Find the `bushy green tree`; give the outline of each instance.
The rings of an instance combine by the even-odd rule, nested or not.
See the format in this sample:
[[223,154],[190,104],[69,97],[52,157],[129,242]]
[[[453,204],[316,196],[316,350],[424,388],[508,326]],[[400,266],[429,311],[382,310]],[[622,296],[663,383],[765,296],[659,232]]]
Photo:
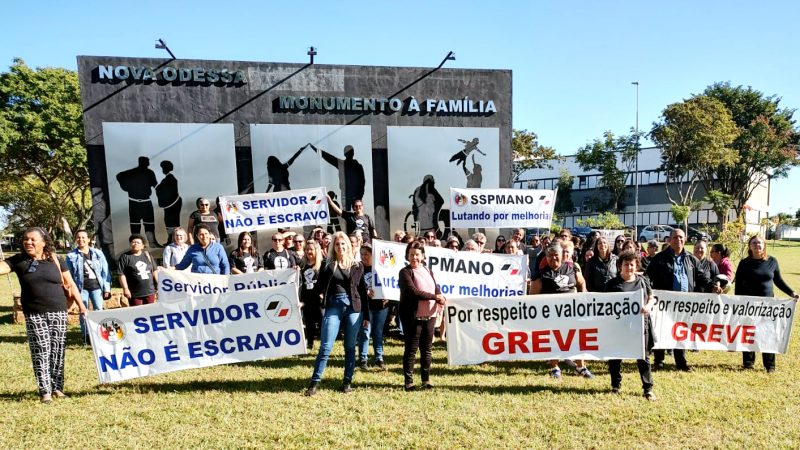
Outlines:
[[42,226],[51,230],[58,229],[69,235],[71,229],[85,227],[91,219],[91,202],[78,80],[76,72],[58,68],[30,68],[20,59],[15,59],[8,72],[0,73],[0,205],[9,211],[12,220],[24,226]]
[[552,163],[561,159],[552,147],[540,145],[536,133],[525,130],[515,130],[512,131],[512,183],[518,180],[519,175],[527,170],[542,168],[548,168],[552,169]]
[[635,131],[631,130],[633,134],[616,137],[612,132],[606,131],[601,139],[596,139],[591,143],[579,149],[576,155],[576,160],[584,172],[595,171],[600,173],[598,184],[599,189],[595,195],[595,202],[602,209],[608,208],[616,212],[622,208],[622,203],[625,199],[625,191],[628,174],[633,170],[639,146],[639,139]]

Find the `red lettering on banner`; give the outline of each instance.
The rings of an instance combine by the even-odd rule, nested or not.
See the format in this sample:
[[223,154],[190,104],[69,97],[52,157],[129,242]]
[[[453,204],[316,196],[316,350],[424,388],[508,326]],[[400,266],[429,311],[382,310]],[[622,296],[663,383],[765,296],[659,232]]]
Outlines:
[[552,330],[557,344],[561,351],[565,351],[569,349],[572,341],[574,337],[575,331],[574,329],[570,329],[567,333],[566,340],[562,339],[560,330]]
[[531,331],[532,341],[532,353],[547,352],[551,351],[551,347],[544,345],[549,344],[549,330],[542,330],[538,331]]
[[755,344],[755,326],[749,325],[739,325],[733,326],[729,325],[715,324],[708,325],[701,323],[693,323],[689,324],[682,322],[676,322],[672,328],[672,336],[674,340],[679,341],[723,342],[727,344],[734,343],[738,337],[742,344]]
[[529,353],[528,349],[525,343],[527,340],[527,333],[523,332],[508,332],[508,350],[510,354],[515,354],[517,351],[518,346],[522,353]]
[[494,332],[496,333],[487,333],[483,338],[482,343],[483,350],[488,354],[492,355],[496,355],[505,352],[505,347],[503,339],[503,334]]
[[754,344],[755,328],[755,326],[743,326],[742,335],[742,343],[749,344]]
[[707,342],[717,342],[717,343],[721,342],[721,337],[723,326],[719,324],[711,324],[707,338]]
[[[562,351],[570,351],[576,343],[579,351],[599,351],[597,332],[597,328],[585,329],[553,330],[533,330],[529,332],[511,331],[506,336],[498,332],[487,333],[482,340],[482,347],[484,352],[490,355],[497,355],[505,352],[507,344],[508,354],[525,353],[544,353],[551,352],[550,340],[551,334],[555,339],[558,348]],[[530,345],[527,344],[530,334]]]
[[704,334],[707,328],[706,324],[700,323],[694,323],[691,325],[690,340],[695,341],[699,340],[701,341],[705,341]]
[[591,329],[581,329],[579,332],[579,346],[582,351],[598,351],[599,347],[597,344],[597,336],[598,328],[593,328]]

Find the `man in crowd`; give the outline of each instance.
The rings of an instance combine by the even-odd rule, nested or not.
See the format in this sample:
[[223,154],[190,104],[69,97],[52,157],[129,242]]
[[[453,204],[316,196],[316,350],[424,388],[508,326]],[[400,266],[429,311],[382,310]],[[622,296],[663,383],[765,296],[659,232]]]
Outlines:
[[[680,229],[674,229],[670,235],[668,248],[654,256],[650,262],[646,272],[650,280],[653,289],[681,292],[695,292],[696,288],[702,290],[711,285],[709,274],[703,270],[697,258],[690,253],[685,251],[685,233]],[[689,372],[694,370],[688,365],[684,349],[674,349],[673,354],[677,370]],[[665,350],[654,350],[654,370],[660,370],[664,367]],[[720,292],[718,287],[712,287],[713,292]]]
[[328,195],[328,201],[330,209],[345,220],[346,232],[350,236],[355,230],[361,230],[364,243],[371,243],[371,239],[378,237],[374,226],[374,222],[370,216],[364,212],[364,206],[362,198],[355,199],[352,204],[354,210],[350,211],[343,211]]
[[293,268],[297,266],[297,261],[292,250],[288,250],[284,247],[285,237],[282,233],[277,232],[272,235],[272,248],[264,256],[264,263],[267,270],[283,269],[288,268]]
[[515,229],[511,237],[511,239],[516,241],[518,245],[519,250],[523,253],[527,252],[528,247],[525,243],[526,229],[524,228]]

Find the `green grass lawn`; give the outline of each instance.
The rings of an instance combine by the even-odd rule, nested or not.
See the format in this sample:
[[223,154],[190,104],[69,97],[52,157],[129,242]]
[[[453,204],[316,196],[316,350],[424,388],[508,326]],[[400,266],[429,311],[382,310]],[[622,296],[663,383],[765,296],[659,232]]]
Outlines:
[[[545,363],[498,363],[458,367],[447,366],[444,345],[434,345],[433,391],[405,393],[402,389],[402,342],[390,338],[386,344],[388,371],[356,371],[353,394],[339,394],[343,361],[342,346],[338,341],[318,395],[309,399],[301,395],[311,374],[314,355],[177,372],[110,385],[99,385],[91,351],[80,344],[77,326],[69,331],[66,390],[72,397],[46,405],[39,404],[23,326],[11,325],[11,300],[9,282],[0,279],[0,448],[198,448],[282,447],[325,448],[379,447],[396,448],[577,448],[600,447],[608,448],[743,447],[797,448],[800,444],[799,407],[795,386],[800,367],[798,333],[794,332],[788,355],[778,356],[778,372],[767,375],[757,362],[758,372],[740,372],[741,357],[739,353],[705,352],[687,354],[695,373],[655,372],[656,403],[644,401],[634,362],[625,363],[622,396],[612,396],[605,362],[588,362],[596,377],[590,381],[567,374],[560,383],[549,380]],[[789,285],[800,290],[800,244],[788,243],[770,245],[768,251],[778,258]]]

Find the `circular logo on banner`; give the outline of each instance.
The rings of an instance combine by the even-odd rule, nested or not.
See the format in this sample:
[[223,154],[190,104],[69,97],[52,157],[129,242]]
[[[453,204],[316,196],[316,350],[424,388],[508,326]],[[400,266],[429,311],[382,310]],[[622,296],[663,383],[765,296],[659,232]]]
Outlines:
[[500,275],[505,281],[510,282],[512,279],[520,274],[520,266],[517,260],[511,259],[506,259],[502,264],[500,270]]
[[456,193],[454,197],[454,203],[458,206],[463,206],[467,204],[467,198],[464,194]]
[[286,296],[280,294],[276,294],[267,298],[264,305],[265,313],[266,318],[275,323],[286,323],[292,316],[293,310],[294,308],[291,302]]
[[225,205],[226,211],[230,214],[238,214],[239,209],[236,203],[234,202],[230,202]]
[[396,258],[394,254],[391,250],[387,249],[382,249],[378,256],[378,264],[384,267],[391,267],[395,266],[396,262]]
[[97,334],[101,340],[108,343],[115,344],[122,342],[126,335],[125,325],[120,320],[113,318],[107,318],[100,323],[98,327]]

